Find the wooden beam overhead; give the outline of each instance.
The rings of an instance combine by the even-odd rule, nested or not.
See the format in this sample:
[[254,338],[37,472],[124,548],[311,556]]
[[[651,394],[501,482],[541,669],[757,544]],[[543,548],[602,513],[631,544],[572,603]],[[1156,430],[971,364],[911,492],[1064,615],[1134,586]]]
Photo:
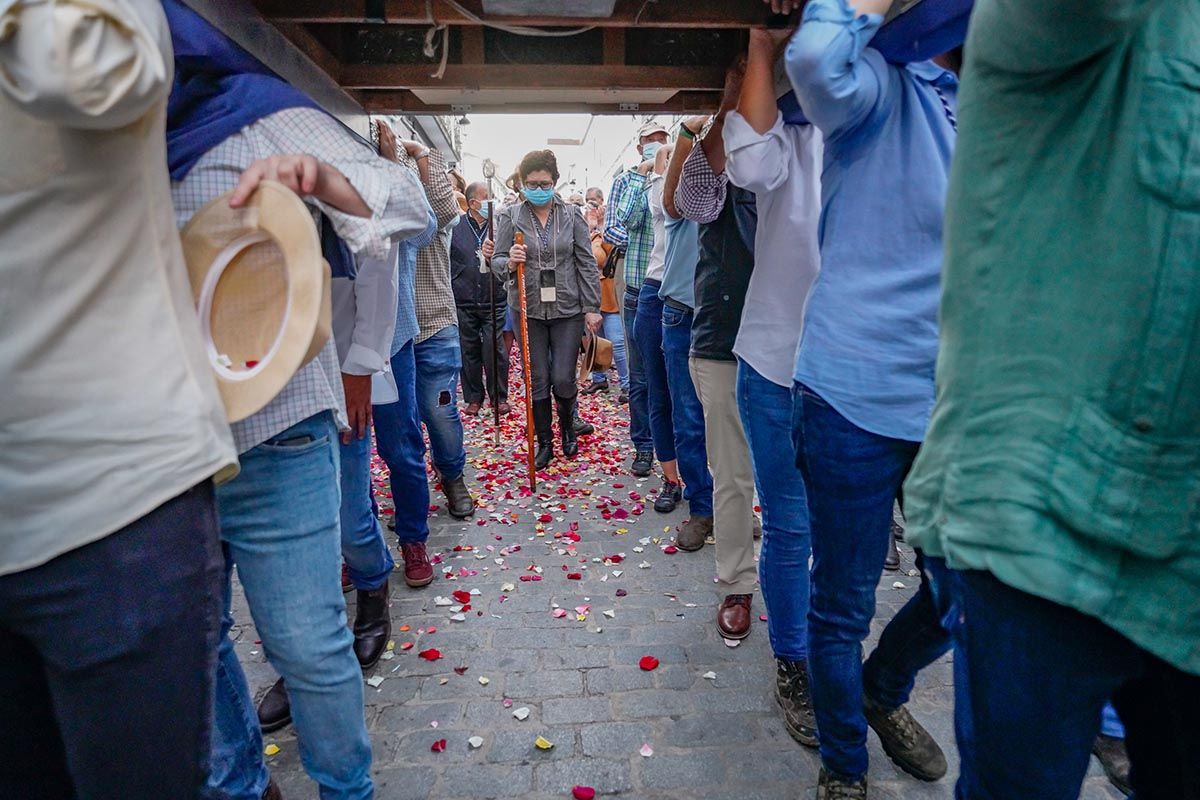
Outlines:
[[559,88],[711,90],[720,91],[724,85],[724,69],[719,66],[679,67],[647,67],[616,65],[448,65],[441,79],[432,77],[430,65],[372,64],[342,65],[340,80],[345,89],[357,90],[462,87],[466,89],[526,89],[544,85]]
[[[763,25],[770,10],[759,0],[695,0],[663,2],[645,2],[641,0],[618,0],[613,16],[601,18],[483,16],[480,0],[459,0],[459,4],[488,22],[504,25],[551,27],[628,27],[632,26],[680,28],[743,28]],[[254,0],[255,5],[264,16],[271,20],[304,23],[338,23],[367,24],[363,2],[330,2],[326,0]],[[390,24],[420,25],[430,23],[425,0],[384,0],[384,20]],[[442,0],[432,0],[433,18],[438,23],[458,26],[479,24]]]
[[[700,91],[696,92],[679,92],[665,103],[639,104],[635,110],[621,104],[558,103],[481,105],[476,103],[471,106],[470,114],[507,113],[558,113],[635,114],[659,113],[690,114],[712,113],[720,106],[721,92]],[[450,105],[423,103],[413,92],[405,90],[377,91],[356,91],[355,95],[368,113],[385,114],[451,114],[454,108]]]

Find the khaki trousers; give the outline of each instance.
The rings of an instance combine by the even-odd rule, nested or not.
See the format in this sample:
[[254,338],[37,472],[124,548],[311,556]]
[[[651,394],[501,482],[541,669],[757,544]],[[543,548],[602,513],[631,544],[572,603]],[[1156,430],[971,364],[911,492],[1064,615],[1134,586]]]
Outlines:
[[694,358],[688,360],[694,386],[703,408],[707,451],[713,482],[714,528],[719,587],[723,594],[754,594],[757,571],[754,557],[753,520],[754,478],[748,446],[742,427],[736,396],[737,362]]

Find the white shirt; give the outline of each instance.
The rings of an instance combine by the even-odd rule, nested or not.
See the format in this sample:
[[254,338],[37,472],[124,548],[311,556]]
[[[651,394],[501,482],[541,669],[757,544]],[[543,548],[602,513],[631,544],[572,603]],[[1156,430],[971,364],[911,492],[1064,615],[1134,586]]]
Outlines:
[[237,462],[224,411],[205,355],[171,205],[165,147],[166,102],[172,79],[170,37],[159,0],[97,0],[45,3],[0,1],[0,559],[0,575],[25,570],[118,531],[201,482],[235,472]]
[[331,283],[333,333],[343,374],[372,375],[372,404],[394,403],[398,398],[394,382],[389,385],[383,376],[390,370],[391,346],[395,328],[398,297],[398,245],[394,244],[386,259],[359,258],[357,279],[335,278]]
[[803,327],[805,303],[819,271],[818,225],[821,211],[821,170],[824,140],[813,125],[784,125],[781,114],[767,134],[758,134],[739,113],[731,111],[726,118],[723,134],[727,158],[726,173],[733,184],[756,193],[758,220],[755,242],[755,263],[733,352],[768,380],[780,386],[792,387],[796,352]]
[[664,176],[651,172],[649,179],[649,187],[647,191],[647,200],[653,224],[654,236],[654,242],[647,268],[646,279],[662,282],[665,272],[666,250],[667,243],[665,226],[666,216],[663,204],[664,182]]

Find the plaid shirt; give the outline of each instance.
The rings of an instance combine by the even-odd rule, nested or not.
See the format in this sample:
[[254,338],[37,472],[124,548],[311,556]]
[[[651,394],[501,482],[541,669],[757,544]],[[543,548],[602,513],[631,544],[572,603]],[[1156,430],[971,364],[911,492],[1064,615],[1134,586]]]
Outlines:
[[[306,198],[316,218],[318,210],[328,217],[335,230],[356,255],[387,259],[392,239],[401,239],[421,232],[427,223],[427,206],[420,183],[407,171],[391,166],[347,132],[334,118],[312,108],[296,108],[275,112],[231,136],[205,154],[182,181],[172,181],[172,195],[178,224],[182,227],[204,204],[235,187],[242,172],[254,161],[277,154],[310,154],[343,173],[374,214],[369,218],[353,217],[312,198]],[[238,452],[243,453],[310,417],[328,409],[334,412],[340,428],[348,428],[339,362],[332,336],[316,358],[301,368],[277,396],[259,412],[231,426]]]
[[702,148],[697,142],[685,160],[679,182],[675,194],[675,205],[684,218],[703,224],[711,223],[719,217],[724,206],[729,178],[723,173],[719,175],[714,172]]
[[[457,315],[451,280],[448,245],[439,234],[416,254],[415,296],[417,320],[420,330],[413,343],[419,344],[449,326],[457,324]],[[425,188],[429,204],[434,214],[438,233],[452,227],[459,219],[460,211],[448,174],[444,157],[438,150],[430,150],[428,158],[429,181]],[[402,147],[397,147],[399,164],[419,175],[418,165]]]
[[625,282],[628,289],[639,290],[644,281],[654,243],[654,229],[647,200],[647,179],[634,170],[627,170],[615,179],[611,190],[603,235],[607,241],[625,250]]

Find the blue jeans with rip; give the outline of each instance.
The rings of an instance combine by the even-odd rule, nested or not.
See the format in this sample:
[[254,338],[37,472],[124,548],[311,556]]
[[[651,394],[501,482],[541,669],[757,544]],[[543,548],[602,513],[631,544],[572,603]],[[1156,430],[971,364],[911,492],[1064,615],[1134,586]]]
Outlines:
[[236,564],[249,609],[268,660],[286,681],[303,767],[319,787],[321,800],[361,800],[374,795],[370,775],[371,749],[365,725],[362,674],[353,649],[340,582],[341,548],[339,525],[339,451],[332,413],[322,411],[240,455],[241,474],[216,490],[225,555],[225,610],[218,659],[212,759],[206,797],[228,800],[259,800],[267,784],[258,717],[230,637],[231,568]]
[[643,285],[639,295],[633,334],[646,383],[648,425],[657,459],[662,463],[676,460],[675,436],[670,391],[665,360],[663,353],[662,326],[663,301],[658,297],[659,281],[647,280]]
[[457,325],[450,325],[429,338],[415,345],[417,403],[419,416],[428,433],[432,460],[443,480],[451,480],[462,476],[466,461],[463,427],[457,404],[457,394],[462,364],[460,342]]
[[768,632],[774,656],[791,662],[807,659],[807,618],[809,607],[809,561],[811,553],[811,537],[807,498],[803,478],[796,464],[796,451],[791,437],[792,417],[792,389],[770,382],[744,361],[739,360],[737,394],[739,410],[750,452],[761,509],[763,534],[759,562],[760,586],[768,612]]
[[662,310],[662,349],[668,382],[672,418],[679,469],[684,485],[684,496],[688,500],[690,515],[697,517],[713,517],[713,482],[708,463],[703,407],[696,392],[689,366],[693,313],[665,305]]
[[347,565],[350,578],[356,590],[374,590],[380,588],[387,580],[395,565],[394,559],[387,546],[373,501],[370,467],[371,455],[371,437],[369,429],[361,439],[352,434],[350,444],[341,443],[341,496],[340,519],[342,555]]
[[399,400],[389,404],[374,405],[372,409],[378,453],[389,469],[395,517],[395,531],[400,544],[423,543],[429,536],[428,519],[430,499],[425,460],[426,447],[417,410],[416,367],[413,342],[409,341],[391,359],[391,370],[397,386]]
[[638,307],[639,294],[637,290],[627,289],[623,298],[623,339],[626,343],[630,422],[630,438],[636,450],[641,451],[653,449],[653,442],[650,426],[646,378],[635,336],[635,325]]
[[[606,312],[602,314],[603,320],[602,335],[611,341],[614,361],[618,374],[620,386],[627,391],[630,387],[630,380],[622,315],[618,312]],[[593,372],[592,378],[596,381],[606,380],[608,374],[604,372]]]
[[1096,734],[1101,730],[1104,706],[1111,701],[1124,724],[1134,797],[1138,800],[1194,800],[1200,796],[1200,734],[1195,723],[1200,714],[1200,675],[1186,673],[1145,650],[1095,617],[1010,587],[984,571],[947,571],[934,577],[940,591],[948,587],[960,616],[955,629],[955,721],[961,772],[954,796],[960,800],[1009,800],[1014,797],[1041,800],[1076,800],[1086,775]]
[[864,694],[889,710],[907,702],[917,672],[950,650],[951,638],[945,624],[952,612],[945,599],[938,602],[924,578],[918,591],[888,624],[867,663],[863,665],[861,642],[867,637],[875,610],[877,589],[886,556],[894,502],[921,443],[888,438],[857,427],[809,388],[797,383],[793,393],[793,437],[809,503],[813,559],[809,619],[808,663],[823,766],[842,780],[857,781],[867,774],[867,725],[863,712]]

